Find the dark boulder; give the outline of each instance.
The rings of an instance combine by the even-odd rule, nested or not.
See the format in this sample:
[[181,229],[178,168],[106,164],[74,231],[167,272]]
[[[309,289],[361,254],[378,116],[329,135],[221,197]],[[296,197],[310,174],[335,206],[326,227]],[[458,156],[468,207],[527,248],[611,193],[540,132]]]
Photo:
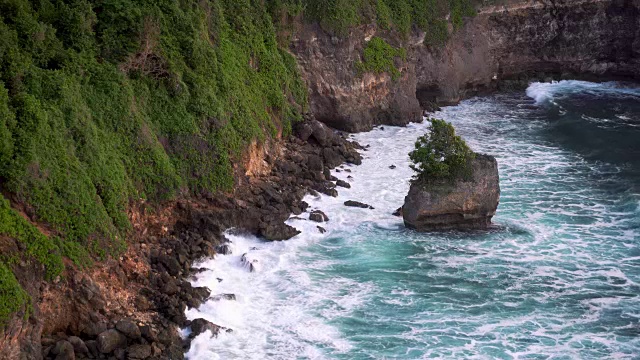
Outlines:
[[89,350],[84,341],[78,337],[76,336],[69,336],[68,341],[73,347],[75,353],[78,354],[89,354]]
[[403,217],[406,226],[419,231],[458,229],[483,229],[489,226],[498,206],[500,195],[498,167],[494,157],[486,155],[477,154],[472,163],[472,179],[468,181],[462,180],[452,181],[414,182],[411,186],[402,209]]
[[97,340],[98,349],[101,353],[106,354],[110,353],[119,348],[122,348],[126,346],[127,340],[126,336],[114,329],[109,330],[105,331],[98,335]]
[[267,240],[272,241],[280,241],[287,240],[301,233],[300,231],[291,226],[281,222],[272,222],[267,224],[263,224],[260,229],[260,236]]
[[391,214],[394,216],[402,217],[401,216],[403,215],[402,208],[403,207],[401,207],[397,209]]
[[151,346],[147,344],[137,344],[130,346],[127,350],[127,358],[133,360],[141,360],[146,359],[150,357],[152,352]]
[[321,234],[327,233],[325,232],[328,231],[324,228],[320,226],[317,226],[317,228]]
[[235,301],[236,299],[236,295],[234,294],[217,294],[219,295],[212,296],[210,299],[215,301],[226,300]]
[[229,255],[232,254],[232,250],[230,244],[228,243],[223,243],[225,244],[218,245],[216,248],[216,252],[219,254],[225,255]]
[[328,216],[323,212],[319,210],[315,210],[311,212],[309,216],[309,220],[317,222],[325,222],[329,220]]
[[140,329],[136,323],[130,320],[123,319],[116,323],[116,329],[122,333],[126,336],[131,339],[140,339],[141,335]]
[[335,185],[346,188],[351,188],[351,185],[347,182],[343,180],[337,180]]
[[63,340],[57,342],[54,349],[53,348],[52,353],[56,355],[55,360],[75,360],[74,346],[70,342]]
[[363,208],[374,209],[373,207],[367,204],[356,201],[350,200],[347,201],[343,204],[348,207],[354,207]]
[[191,330],[191,334],[189,336],[190,339],[193,339],[199,335],[207,331],[211,331],[212,337],[214,337],[218,335],[221,329],[225,329],[204,319],[200,318],[191,321],[190,326]]

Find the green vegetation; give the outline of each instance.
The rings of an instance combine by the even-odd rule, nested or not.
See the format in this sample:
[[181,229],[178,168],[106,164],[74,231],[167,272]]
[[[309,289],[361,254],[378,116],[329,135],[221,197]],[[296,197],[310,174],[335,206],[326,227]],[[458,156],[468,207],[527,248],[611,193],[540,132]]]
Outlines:
[[[11,208],[4,198],[0,204],[0,234],[24,244],[27,250],[21,254],[4,254],[0,267],[5,273],[18,256],[33,259],[45,265],[49,279],[63,271],[63,255],[82,266],[90,263],[88,254],[101,257],[122,251],[129,224],[126,212],[130,201],[140,199],[159,201],[183,194],[229,190],[233,185],[232,162],[249,142],[290,133],[292,123],[299,119],[306,106],[306,89],[297,71],[295,59],[279,47],[269,9],[260,0],[175,1],[171,0],[0,0],[0,182],[0,188],[18,202],[25,205],[32,219],[46,225],[54,235],[48,238]],[[3,276],[0,315],[14,311],[23,294],[14,276]]]
[[463,24],[464,17],[470,17],[475,15],[475,4],[480,1],[474,0],[277,0],[277,4],[287,4],[291,7],[295,5],[298,11],[303,11],[306,18],[313,21],[318,21],[324,29],[343,36],[347,34],[351,28],[358,25],[375,23],[383,30],[395,30],[406,37],[414,26],[426,32],[426,45],[437,46],[442,45],[448,36],[445,18],[449,13],[454,29],[460,28]]
[[472,175],[471,160],[475,159],[475,154],[461,137],[456,135],[454,127],[449,123],[443,120],[437,119],[430,119],[430,132],[418,138],[415,145],[415,149],[409,154],[410,158],[414,164],[410,166],[417,174],[417,180],[424,182],[436,181],[446,179],[450,180],[461,179],[468,180]]
[[0,324],[4,324],[9,320],[13,313],[23,310],[25,311],[25,319],[29,315],[31,308],[30,299],[27,293],[22,288],[18,282],[10,268],[4,263],[0,262]]
[[359,72],[372,72],[377,74],[385,72],[388,72],[394,80],[398,79],[401,75],[400,71],[395,64],[395,59],[399,58],[406,61],[406,51],[402,48],[395,48],[390,45],[383,39],[379,37],[373,37],[367,44],[364,50],[363,59],[365,61],[356,63],[356,67]]

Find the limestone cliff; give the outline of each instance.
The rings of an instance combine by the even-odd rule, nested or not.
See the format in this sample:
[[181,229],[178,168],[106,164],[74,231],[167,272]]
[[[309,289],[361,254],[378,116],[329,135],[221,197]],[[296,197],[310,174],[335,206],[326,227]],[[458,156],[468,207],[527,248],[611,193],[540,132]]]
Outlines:
[[[640,2],[627,0],[507,0],[502,4],[482,8],[476,17],[468,19],[462,28],[454,32],[445,46],[441,48],[426,47],[423,42],[424,32],[415,31],[407,38],[369,26],[354,28],[347,37],[332,36],[316,25],[306,25],[295,34],[291,49],[296,56],[309,89],[310,108],[319,120],[343,130],[360,131],[368,129],[377,124],[400,125],[420,118],[421,109],[427,109],[434,104],[451,104],[469,96],[507,84],[521,85],[531,79],[549,80],[565,77],[602,79],[617,78],[640,79]],[[354,66],[360,60],[364,45],[375,35],[407,49],[408,55],[400,67],[401,77],[395,81],[387,74],[358,74]]]

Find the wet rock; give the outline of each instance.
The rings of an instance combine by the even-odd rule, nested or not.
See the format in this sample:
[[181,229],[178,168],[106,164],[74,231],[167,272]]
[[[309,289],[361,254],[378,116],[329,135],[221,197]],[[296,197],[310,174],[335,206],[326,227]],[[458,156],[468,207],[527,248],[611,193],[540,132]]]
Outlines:
[[361,202],[350,200],[347,201],[343,204],[348,207],[354,207],[363,208],[374,209],[373,207],[367,204]]
[[300,231],[291,226],[281,222],[274,222],[263,225],[260,230],[260,236],[267,240],[272,241],[280,241],[287,240],[301,233]]
[[191,331],[189,338],[192,339],[203,333],[207,331],[211,331],[211,337],[214,337],[218,335],[220,330],[225,329],[204,319],[199,318],[192,321],[190,325]]
[[137,324],[130,320],[123,319],[116,323],[116,329],[122,333],[126,336],[131,339],[138,339],[142,336],[139,328]]
[[390,168],[388,169],[396,169],[396,165],[392,165],[388,167]]
[[97,338],[97,345],[98,351],[104,354],[110,353],[119,348],[122,348],[126,346],[127,340],[126,336],[118,331],[114,329],[110,329],[99,334]]
[[416,182],[412,184],[402,209],[403,217],[406,226],[419,231],[425,231],[455,229],[483,229],[489,226],[498,206],[500,195],[498,167],[494,157],[486,155],[477,154],[472,164],[472,178],[468,181],[461,179],[454,181],[433,181],[429,183]]
[[317,226],[317,228],[321,234],[327,233],[325,232],[328,231],[324,228],[320,226]]
[[226,300],[235,301],[236,299],[236,295],[234,294],[217,294],[219,295],[212,296],[210,299],[215,301]]
[[337,180],[335,185],[346,188],[351,188],[351,185],[347,182],[343,180]]
[[336,189],[334,188],[330,188],[326,187],[322,189],[321,188],[321,192],[326,195],[333,197],[337,197],[338,195],[338,193]]
[[402,207],[401,207],[397,209],[391,214],[394,216],[396,216],[401,217],[402,215]]
[[329,220],[328,216],[323,212],[319,210],[315,210],[311,212],[309,216],[309,220],[317,222],[325,222]]
[[232,254],[232,250],[230,244],[228,243],[223,243],[225,244],[218,245],[216,248],[216,252],[219,254],[225,255],[229,255]]
[[249,272],[253,272],[257,271],[257,266],[258,260],[256,259],[251,259],[248,255],[247,253],[246,253],[242,255],[241,260],[241,261],[243,265]]

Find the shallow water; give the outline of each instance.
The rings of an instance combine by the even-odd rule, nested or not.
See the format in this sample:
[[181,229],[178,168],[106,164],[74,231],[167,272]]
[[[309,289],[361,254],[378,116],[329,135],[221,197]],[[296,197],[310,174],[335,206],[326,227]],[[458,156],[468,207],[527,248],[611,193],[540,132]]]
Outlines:
[[[566,359],[637,358],[640,354],[640,88],[622,84],[570,81],[551,84],[534,84],[525,92],[468,100],[457,106],[445,108],[435,116],[451,121],[474,150],[497,156],[500,171],[502,194],[493,230],[481,232],[421,234],[404,229],[401,219],[390,214],[402,204],[412,175],[407,156],[416,138],[426,132],[427,124],[412,124],[405,128],[387,127],[352,136],[358,143],[371,145],[362,164],[333,174],[352,183],[352,189],[341,189],[339,197],[306,198],[312,209],[322,209],[329,217],[326,234],[319,233],[314,222],[290,219],[289,223],[304,232],[288,242],[266,243],[254,238],[230,235],[235,253],[202,263],[210,270],[199,275],[193,285],[210,287],[213,293],[236,293],[237,301],[211,301],[186,313],[189,318],[203,317],[235,331],[212,339],[206,334],[196,338],[188,355],[189,359],[397,359],[442,358]],[[258,271],[250,274],[239,262],[244,252],[257,261]],[[351,199],[371,204],[374,210],[343,207],[342,202]]]

